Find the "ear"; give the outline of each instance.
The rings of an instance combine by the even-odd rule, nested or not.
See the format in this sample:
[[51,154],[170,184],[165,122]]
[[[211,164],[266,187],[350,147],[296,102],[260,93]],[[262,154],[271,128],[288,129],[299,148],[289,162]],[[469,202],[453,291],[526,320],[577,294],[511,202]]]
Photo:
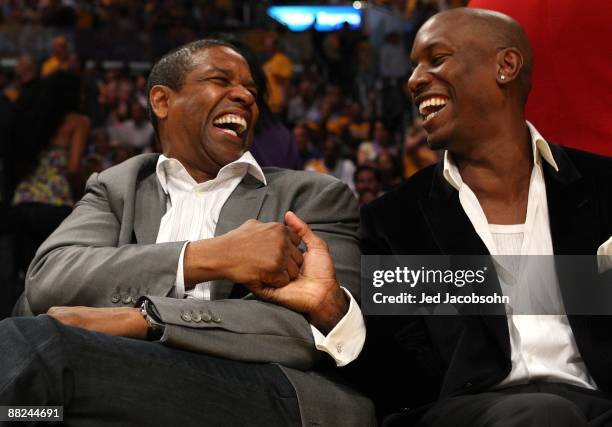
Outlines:
[[158,120],[166,118],[168,114],[169,104],[169,99],[171,95],[171,89],[166,86],[162,85],[156,85],[151,88],[149,94],[149,98],[152,110]]
[[497,72],[496,78],[499,85],[504,85],[516,79],[522,69],[523,63],[523,59],[522,55],[518,49],[510,47],[511,48],[505,48],[499,51],[496,56]]

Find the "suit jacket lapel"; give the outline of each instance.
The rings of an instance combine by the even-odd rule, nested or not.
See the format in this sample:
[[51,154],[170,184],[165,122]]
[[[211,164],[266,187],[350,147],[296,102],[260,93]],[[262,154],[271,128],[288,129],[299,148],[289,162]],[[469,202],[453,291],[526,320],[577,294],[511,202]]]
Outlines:
[[443,166],[441,161],[435,170],[429,197],[420,199],[419,203],[422,212],[441,254],[464,254],[469,255],[489,253],[485,245],[476,232],[468,217],[461,206],[457,191],[447,182],[442,173]]
[[157,237],[161,220],[166,210],[166,196],[154,172],[142,180],[136,192],[134,224],[134,231],[138,244],[151,244],[156,242]]
[[[599,240],[601,222],[594,197],[587,182],[576,168],[564,149],[556,145],[549,144],[560,172],[555,171],[548,163],[544,168],[552,242],[555,255],[592,255],[592,260],[580,260],[580,267],[575,266],[576,262],[563,266],[563,260],[556,260],[557,275],[565,309],[571,312],[574,300],[573,295],[576,291],[575,286],[582,284],[579,292],[589,292],[588,287],[596,284],[597,261],[596,256],[597,247],[604,242]],[[592,327],[587,316],[567,315],[578,347],[583,351],[592,347]],[[596,289],[598,296],[602,290]],[[587,277],[590,272],[593,277]],[[591,265],[584,265],[587,261]]]
[[[220,236],[238,227],[249,219],[255,219],[259,218],[262,206],[266,196],[268,187],[249,174],[247,174],[233,192],[225,203],[221,210],[215,231],[215,236]],[[226,279],[221,281],[216,281],[211,290],[211,299],[225,299],[231,297],[238,297],[248,294],[241,285],[237,285],[238,289],[234,289],[234,284]]]
[[559,146],[550,144],[551,151],[559,168],[559,172],[555,171],[548,163],[544,163],[544,170],[552,241],[555,254],[577,254],[594,255],[598,244],[598,238],[599,232],[598,227],[600,223],[597,217],[597,212],[593,197],[584,179],[573,164],[565,151]]
[[[459,255],[488,255],[489,251],[484,243],[480,238],[462,207],[456,189],[449,184],[443,176],[443,165],[441,161],[436,167],[429,196],[420,200],[420,207],[434,239],[440,250],[440,254]],[[488,315],[481,317],[482,323],[505,354],[510,355],[510,344],[506,316],[498,316]]]

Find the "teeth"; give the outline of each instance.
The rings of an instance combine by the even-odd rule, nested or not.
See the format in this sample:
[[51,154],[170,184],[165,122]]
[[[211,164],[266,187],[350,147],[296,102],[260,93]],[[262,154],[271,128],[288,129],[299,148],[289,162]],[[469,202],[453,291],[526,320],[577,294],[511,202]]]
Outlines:
[[422,102],[419,106],[419,111],[421,114],[425,114],[425,108],[426,108],[430,106],[445,106],[447,102],[448,101],[444,98],[438,97],[431,97]]
[[247,124],[246,120],[242,117],[234,114],[226,114],[214,120],[213,124],[217,125],[220,124],[224,124],[229,123],[236,124],[240,126],[237,133],[230,129],[223,129],[228,132],[236,136],[243,133],[247,128]]
[[427,121],[431,119],[437,115],[438,114],[437,110],[436,112],[433,112],[429,114],[425,117],[425,121]]

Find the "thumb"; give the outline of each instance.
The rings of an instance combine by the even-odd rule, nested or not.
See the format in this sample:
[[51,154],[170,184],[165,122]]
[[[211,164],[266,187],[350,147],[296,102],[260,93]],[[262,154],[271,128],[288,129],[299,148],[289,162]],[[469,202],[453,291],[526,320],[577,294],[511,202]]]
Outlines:
[[307,224],[298,217],[295,213],[288,211],[285,215],[285,219],[286,225],[300,237],[305,244],[308,249],[322,248],[326,248],[326,243],[313,232]]

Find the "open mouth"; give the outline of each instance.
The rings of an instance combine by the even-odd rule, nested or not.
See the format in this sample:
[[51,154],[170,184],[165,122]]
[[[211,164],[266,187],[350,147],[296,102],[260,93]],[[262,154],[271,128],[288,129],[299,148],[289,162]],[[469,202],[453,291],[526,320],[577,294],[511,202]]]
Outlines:
[[418,106],[419,112],[422,116],[425,122],[426,122],[432,119],[443,109],[444,109],[448,101],[448,98],[440,96],[434,96],[423,99]]
[[225,114],[213,120],[213,125],[220,130],[225,133],[232,136],[237,137],[241,137],[246,131],[248,127],[246,120],[242,117],[235,114]]

